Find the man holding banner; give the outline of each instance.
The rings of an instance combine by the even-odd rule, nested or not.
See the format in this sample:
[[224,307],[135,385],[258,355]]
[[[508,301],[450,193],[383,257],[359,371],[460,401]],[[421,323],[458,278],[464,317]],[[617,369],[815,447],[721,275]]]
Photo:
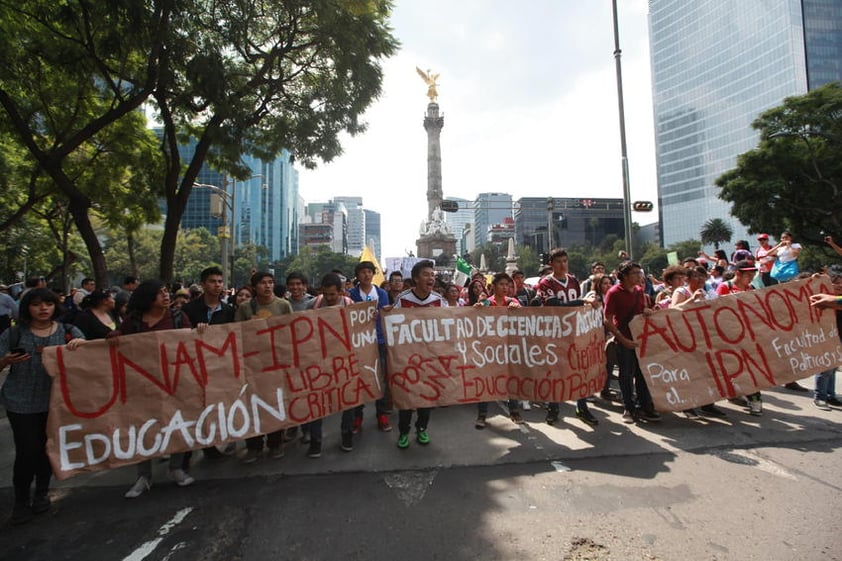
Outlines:
[[623,419],[624,423],[632,423],[641,418],[648,421],[658,421],[662,418],[654,409],[652,398],[640,367],[635,351],[637,345],[628,326],[634,317],[646,312],[646,297],[640,282],[644,274],[640,265],[631,261],[625,261],[617,268],[617,275],[620,282],[609,289],[605,296],[605,325],[618,343],[617,351],[619,366],[619,382],[624,406]]
[[[585,300],[581,298],[580,286],[576,277],[568,272],[569,260],[566,249],[553,249],[550,259],[550,264],[552,268],[552,273],[543,277],[537,284],[537,295],[544,306],[581,306],[587,302],[594,303],[596,299]],[[576,416],[590,426],[598,426],[598,420],[589,411],[586,397],[577,400],[576,409]],[[548,405],[548,412],[546,418],[546,424],[553,425],[559,420],[559,403],[551,401]]]
[[[251,285],[255,292],[255,297],[245,304],[237,308],[235,321],[247,321],[254,318],[265,318],[278,315],[292,314],[292,308],[288,301],[274,295],[274,276],[268,272],[255,272],[251,278]],[[254,463],[262,455],[264,444],[264,434],[246,439],[247,451],[241,461],[245,464]],[[265,436],[270,457],[278,459],[283,457],[283,430],[279,430]]]
[[[436,274],[433,262],[425,259],[415,264],[412,269],[411,276],[415,286],[401,293],[396,299],[394,308],[443,307],[447,307],[446,301],[437,293],[433,291],[436,278]],[[431,411],[430,407],[418,407],[417,411],[416,430],[416,441],[423,446],[429,444],[430,440],[427,430]],[[412,409],[400,409],[399,414],[399,437],[397,443],[397,448],[404,449],[410,446],[409,434],[413,411]]]

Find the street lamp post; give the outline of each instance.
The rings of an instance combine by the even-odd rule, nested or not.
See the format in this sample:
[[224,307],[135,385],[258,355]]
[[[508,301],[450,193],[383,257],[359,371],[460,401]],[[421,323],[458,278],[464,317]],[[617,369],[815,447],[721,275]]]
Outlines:
[[626,140],[621,63],[621,51],[619,43],[619,33],[617,11],[617,0],[612,0],[613,27],[615,48],[613,53],[615,58],[618,99],[620,133],[621,147],[621,157],[624,203],[624,214],[625,230],[626,252],[632,258],[633,245],[632,240],[631,203],[628,162]]
[[553,219],[554,201],[552,197],[548,197],[547,202],[547,211],[548,215],[547,230],[548,231],[547,238],[547,253],[548,255],[552,252],[553,236]]

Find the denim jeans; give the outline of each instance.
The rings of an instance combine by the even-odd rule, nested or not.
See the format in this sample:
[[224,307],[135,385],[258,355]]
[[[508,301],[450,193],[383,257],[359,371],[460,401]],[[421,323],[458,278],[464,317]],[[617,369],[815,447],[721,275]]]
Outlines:
[[637,405],[644,409],[652,409],[653,405],[652,398],[647,385],[640,368],[634,349],[629,349],[619,344],[618,348],[619,384],[623,400],[624,408],[630,412],[634,412],[636,408],[635,397],[635,391],[637,398]]
[[835,378],[836,368],[833,368],[815,375],[815,383],[814,398],[818,400],[826,401],[831,398],[835,398]]

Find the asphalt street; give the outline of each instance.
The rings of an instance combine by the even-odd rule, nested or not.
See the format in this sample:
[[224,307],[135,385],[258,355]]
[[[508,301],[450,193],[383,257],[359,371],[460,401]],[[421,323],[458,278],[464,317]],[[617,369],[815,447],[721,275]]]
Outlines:
[[[661,423],[622,424],[619,405],[597,400],[591,406],[601,425],[591,428],[574,417],[572,405],[562,406],[563,421],[556,426],[546,426],[542,408],[525,412],[526,426],[511,423],[502,404],[492,405],[486,430],[474,430],[475,406],[435,409],[430,425],[431,445],[396,449],[396,433],[379,433],[370,412],[352,453],[339,451],[338,417],[326,420],[323,457],[309,460],[303,443],[290,442],[283,460],[264,459],[246,467],[234,457],[212,461],[194,457],[195,486],[180,489],[165,479],[165,463],[156,463],[153,490],[132,501],[121,496],[135,478],[133,467],[79,476],[54,484],[54,509],[24,526],[0,526],[0,557],[10,560],[303,560],[511,560],[842,560],[839,514],[842,503],[842,410],[816,410],[809,395],[778,389],[764,392],[766,411],[762,417],[751,417],[738,405],[723,403],[727,417],[695,420],[667,413]],[[0,419],[0,504],[12,507],[11,468],[13,449],[7,421]]]

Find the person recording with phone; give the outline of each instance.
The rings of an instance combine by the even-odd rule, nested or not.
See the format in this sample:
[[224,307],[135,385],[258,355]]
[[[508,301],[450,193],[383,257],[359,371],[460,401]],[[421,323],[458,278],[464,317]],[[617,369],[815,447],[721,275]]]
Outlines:
[[[15,457],[13,471],[14,505],[10,522],[15,525],[27,522],[36,514],[47,512],[51,507],[49,487],[52,470],[46,452],[46,429],[52,380],[43,365],[41,355],[44,347],[64,345],[72,351],[85,342],[82,332],[76,327],[56,321],[63,312],[55,293],[46,288],[34,288],[26,292],[21,300],[19,312],[19,325],[9,328],[0,335],[0,370],[10,366],[8,377],[0,390],[0,401],[6,409],[15,445]],[[31,488],[34,480],[34,496]]]

